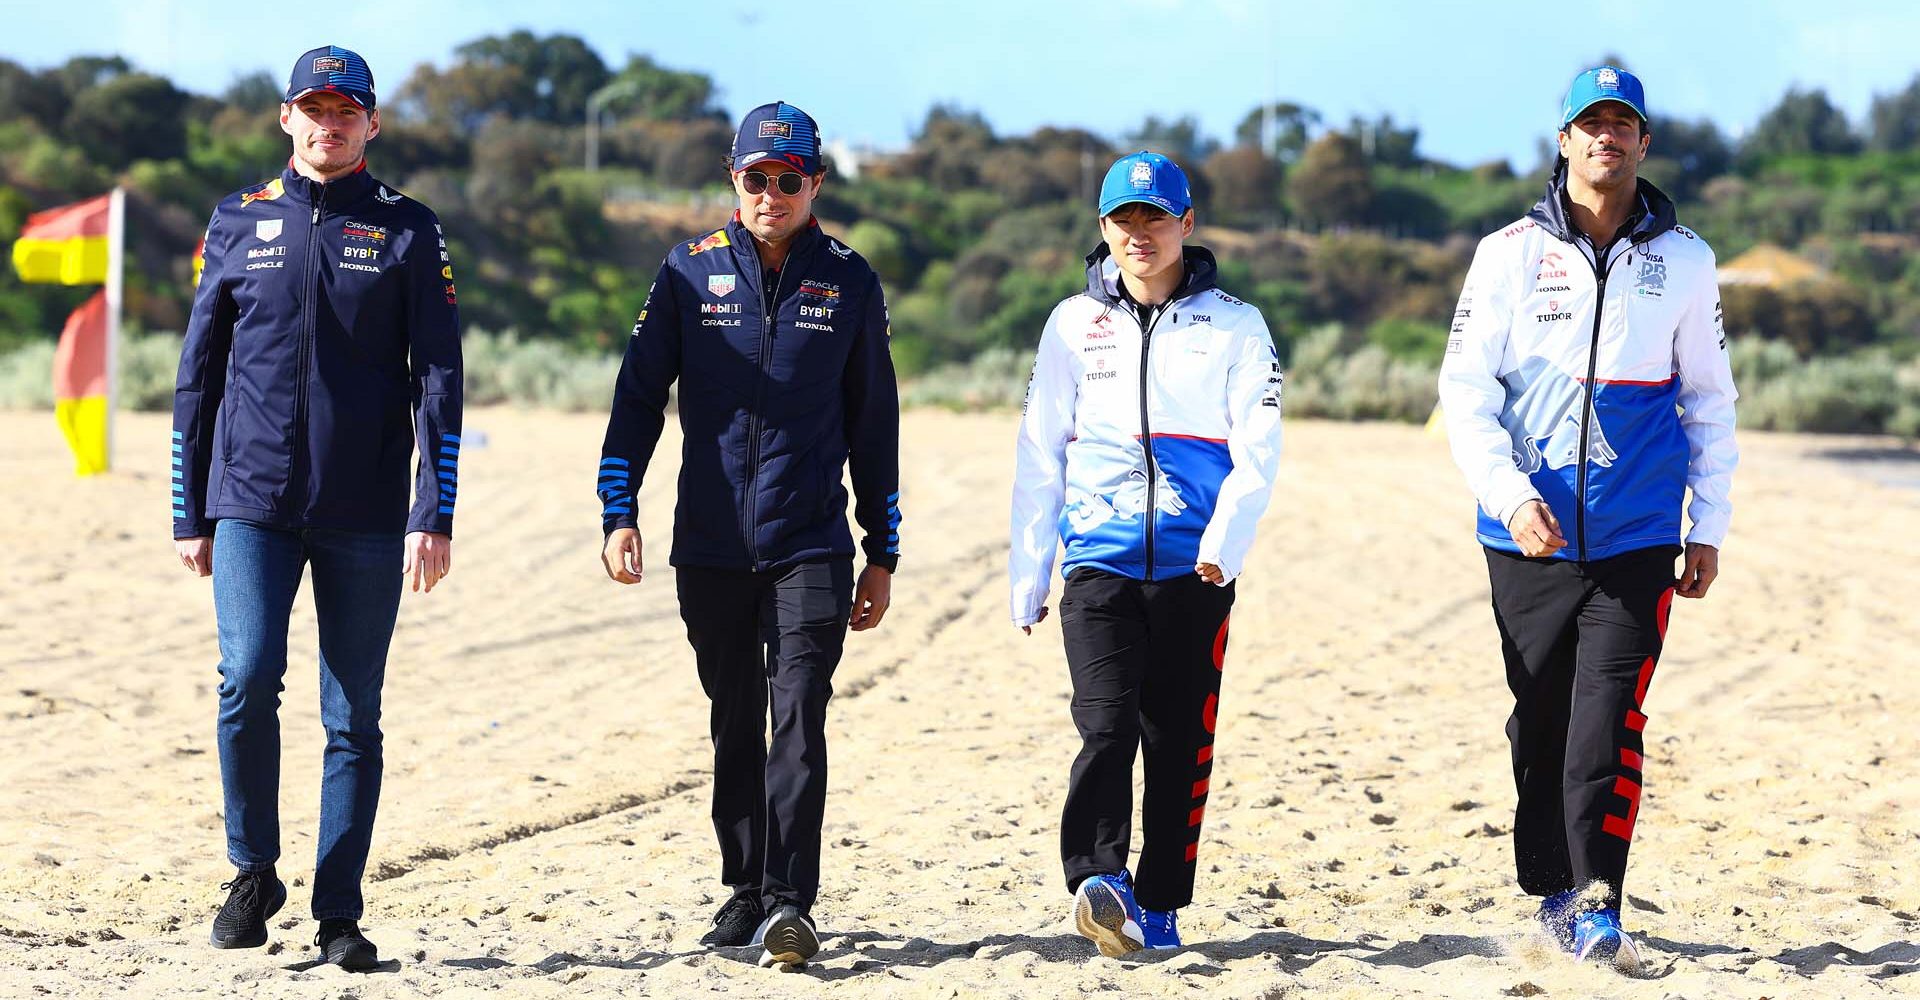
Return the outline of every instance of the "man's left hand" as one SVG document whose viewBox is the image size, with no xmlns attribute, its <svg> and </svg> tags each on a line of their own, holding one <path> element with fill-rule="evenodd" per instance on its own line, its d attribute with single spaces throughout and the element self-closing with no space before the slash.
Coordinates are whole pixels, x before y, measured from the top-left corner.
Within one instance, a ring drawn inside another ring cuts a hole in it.
<svg viewBox="0 0 1920 1000">
<path fill-rule="evenodd" d="M 402 576 L 411 576 L 411 589 L 418 593 L 423 587 L 427 593 L 451 571 L 451 540 L 448 534 L 415 531 L 407 534 L 404 542 L 405 560 Z"/>
<path fill-rule="evenodd" d="M 1699 599 L 1705 597 L 1709 588 L 1718 575 L 1718 551 L 1716 547 L 1700 543 L 1688 543 L 1685 547 L 1684 563 L 1675 592 L 1682 597 Z"/>
<path fill-rule="evenodd" d="M 862 631 L 878 627 L 890 604 L 891 571 L 875 565 L 867 565 L 860 574 L 853 599 L 852 611 L 849 620 L 849 628 L 853 631 Z"/>
<path fill-rule="evenodd" d="M 1201 562 L 1197 564 L 1195 570 L 1197 575 L 1210 584 L 1221 585 L 1225 578 L 1222 570 L 1217 564 Z"/>
</svg>

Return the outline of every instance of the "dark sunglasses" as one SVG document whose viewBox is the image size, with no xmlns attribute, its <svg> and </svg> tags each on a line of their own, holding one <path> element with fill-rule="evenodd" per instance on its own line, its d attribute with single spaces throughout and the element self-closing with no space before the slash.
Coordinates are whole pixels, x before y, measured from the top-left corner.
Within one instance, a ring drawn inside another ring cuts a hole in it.
<svg viewBox="0 0 1920 1000">
<path fill-rule="evenodd" d="M 773 176 L 761 171 L 748 171 L 741 175 L 743 190 L 750 195 L 758 195 L 766 193 L 771 179 L 782 195 L 791 196 L 799 194 L 803 188 L 806 180 L 805 175 L 799 172 L 785 171 Z"/>
</svg>

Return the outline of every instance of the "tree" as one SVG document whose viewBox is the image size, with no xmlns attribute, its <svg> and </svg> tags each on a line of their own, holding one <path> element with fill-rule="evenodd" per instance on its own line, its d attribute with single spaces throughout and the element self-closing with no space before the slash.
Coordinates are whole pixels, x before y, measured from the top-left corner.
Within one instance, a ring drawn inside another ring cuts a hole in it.
<svg viewBox="0 0 1920 1000">
<path fill-rule="evenodd" d="M 1176 161 L 1185 169 L 1195 168 L 1218 148 L 1218 143 L 1201 134 L 1197 119 L 1191 116 L 1165 121 L 1150 115 L 1137 129 L 1125 136 L 1127 152 L 1147 149 L 1160 153 Z"/>
<path fill-rule="evenodd" d="M 1750 162 L 1772 157 L 1811 154 L 1849 154 L 1859 151 L 1860 144 L 1843 112 L 1832 104 L 1823 90 L 1801 91 L 1796 87 L 1790 89 L 1777 106 L 1765 114 L 1743 141 L 1741 148 L 1742 158 Z"/>
<path fill-rule="evenodd" d="M 1218 222 L 1242 225 L 1266 225 L 1274 222 L 1279 210 L 1279 199 L 1282 176 L 1280 165 L 1254 146 L 1243 145 L 1215 154 L 1204 163 L 1203 170 L 1209 181 L 1211 198 L 1206 207 L 1209 214 L 1216 216 Z"/>
<path fill-rule="evenodd" d="M 237 77 L 220 97 L 223 104 L 249 111 L 266 111 L 276 108 L 285 97 L 284 84 L 266 72 L 258 71 L 253 73 Z"/>
<path fill-rule="evenodd" d="M 136 159 L 166 160 L 180 157 L 185 154 L 187 137 L 183 116 L 189 97 L 163 78 L 142 73 L 119 74 L 100 86 L 85 90 L 74 100 L 63 129 L 92 159 L 115 170 L 124 169 Z"/>
<path fill-rule="evenodd" d="M 1641 171 L 1675 200 L 1689 201 L 1698 196 L 1708 182 L 1732 169 L 1734 158 L 1733 148 L 1716 126 L 1707 118 L 1692 122 L 1662 119 L 1653 129 L 1649 159 Z"/>
<path fill-rule="evenodd" d="M 1312 143 L 1290 175 L 1289 189 L 1294 212 L 1301 217 L 1320 225 L 1359 224 L 1368 219 L 1373 200 L 1373 188 L 1366 160 L 1357 141 L 1344 133 L 1329 133 Z"/>
<path fill-rule="evenodd" d="M 0 123 L 25 117 L 47 130 L 57 130 L 62 120 L 68 99 L 57 81 L 45 74 L 36 74 L 17 63 L 0 59 Z"/>
<path fill-rule="evenodd" d="M 1422 163 L 1417 153 L 1419 130 L 1415 125 L 1404 128 L 1396 126 L 1391 115 L 1383 115 L 1373 121 L 1355 117 L 1351 120 L 1347 133 L 1357 144 L 1367 162 L 1380 165 L 1399 167 L 1416 167 Z"/>
<path fill-rule="evenodd" d="M 1262 134 L 1266 129 L 1270 111 L 1272 120 L 1272 134 L 1264 146 L 1266 154 L 1283 164 L 1291 165 L 1299 159 L 1320 127 L 1322 120 L 1318 111 L 1290 102 L 1280 102 L 1253 108 L 1241 121 L 1235 130 L 1236 144 L 1262 149 Z"/>
<path fill-rule="evenodd" d="M 571 125 L 582 122 L 587 98 L 612 78 L 604 63 L 580 38 L 569 35 L 537 36 L 523 29 L 506 36 L 487 36 L 456 48 L 456 61 L 443 72 L 428 64 L 421 65 L 402 87 L 398 105 L 410 113 L 469 132 L 477 131 L 488 116 L 497 116 Z"/>
<path fill-rule="evenodd" d="M 557 34 L 542 38 L 523 28 L 505 36 L 488 36 L 466 43 L 455 50 L 456 58 L 463 63 L 511 72 L 518 85 L 511 93 L 510 106 L 501 110 L 515 117 L 529 117 L 546 122 L 572 124 L 583 120 L 587 98 L 612 77 L 599 56 L 578 36 Z"/>
<path fill-rule="evenodd" d="M 1871 133 L 1870 145 L 1873 150 L 1887 152 L 1903 152 L 1920 149 L 1920 76 L 1916 76 L 1903 91 L 1874 97 L 1869 116 Z"/>
<path fill-rule="evenodd" d="M 616 77 L 617 81 L 631 84 L 635 90 L 634 97 L 622 105 L 629 114 L 660 121 L 728 120 L 726 112 L 715 104 L 716 90 L 711 78 L 703 73 L 665 69 L 645 55 L 634 55 Z"/>
</svg>

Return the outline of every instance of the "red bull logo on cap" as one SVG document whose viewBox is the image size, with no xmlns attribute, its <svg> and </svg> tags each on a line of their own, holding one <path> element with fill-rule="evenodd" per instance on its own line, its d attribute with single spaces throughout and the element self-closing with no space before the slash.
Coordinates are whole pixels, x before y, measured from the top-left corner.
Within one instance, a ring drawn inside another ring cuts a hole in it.
<svg viewBox="0 0 1920 1000">
<path fill-rule="evenodd" d="M 311 72 L 316 73 L 346 72 L 346 61 L 343 57 L 331 56 L 323 56 L 312 59 Z"/>
<path fill-rule="evenodd" d="M 1136 162 L 1131 169 L 1130 176 L 1130 183 L 1135 187 L 1141 189 L 1151 188 L 1153 181 L 1152 168 L 1148 162 L 1142 160 Z"/>
<path fill-rule="evenodd" d="M 761 138 L 791 138 L 792 132 L 791 124 L 784 121 L 771 120 L 760 122 L 757 135 Z"/>
</svg>

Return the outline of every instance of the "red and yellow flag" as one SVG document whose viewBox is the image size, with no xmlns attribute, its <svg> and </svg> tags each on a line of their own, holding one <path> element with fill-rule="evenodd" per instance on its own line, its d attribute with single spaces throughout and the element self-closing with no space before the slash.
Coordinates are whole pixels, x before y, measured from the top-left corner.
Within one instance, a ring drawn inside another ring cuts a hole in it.
<svg viewBox="0 0 1920 1000">
<path fill-rule="evenodd" d="M 108 310 L 105 290 L 96 293 L 70 315 L 64 328 L 55 355 L 53 373 L 56 419 L 75 457 L 75 474 L 85 476 L 107 471 L 109 464 L 108 441 Z"/>
<path fill-rule="evenodd" d="M 109 264 L 109 230 L 111 194 L 30 215 L 12 249 L 12 262 L 22 281 L 30 283 L 56 283 L 68 285 L 98 284 L 106 281 Z"/>
</svg>

